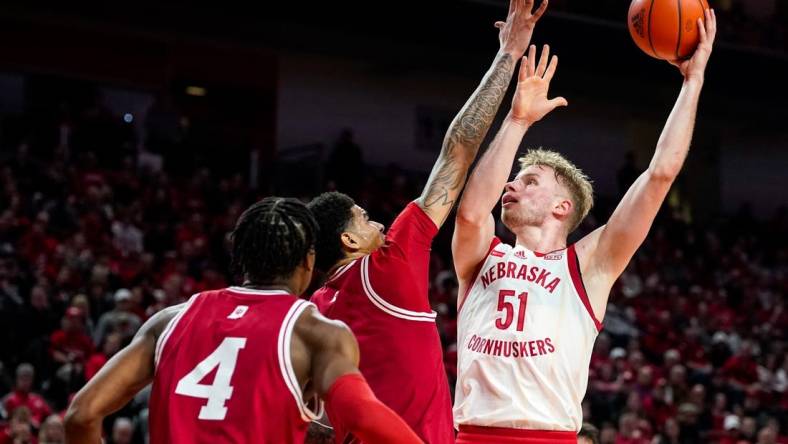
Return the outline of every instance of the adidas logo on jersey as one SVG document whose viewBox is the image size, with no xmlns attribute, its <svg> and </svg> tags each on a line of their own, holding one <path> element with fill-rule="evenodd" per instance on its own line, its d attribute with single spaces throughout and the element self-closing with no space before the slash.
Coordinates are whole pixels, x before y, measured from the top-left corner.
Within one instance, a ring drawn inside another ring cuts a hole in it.
<svg viewBox="0 0 788 444">
<path fill-rule="evenodd" d="M 521 250 L 515 252 L 514 256 L 521 259 L 525 260 L 526 258 L 525 252 Z"/>
</svg>

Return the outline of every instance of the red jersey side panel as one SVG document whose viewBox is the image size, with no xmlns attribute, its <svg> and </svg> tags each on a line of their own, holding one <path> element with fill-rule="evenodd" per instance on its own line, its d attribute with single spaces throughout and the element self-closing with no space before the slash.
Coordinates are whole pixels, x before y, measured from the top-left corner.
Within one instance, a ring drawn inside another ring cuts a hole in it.
<svg viewBox="0 0 788 444">
<path fill-rule="evenodd" d="M 377 397 L 401 416 L 426 443 L 453 443 L 454 439 L 449 388 L 442 357 L 442 349 L 435 321 L 436 314 L 430 308 L 427 291 L 430 244 L 438 229 L 418 206 L 412 203 L 400 215 L 390 229 L 385 245 L 374 253 L 351 263 L 340 269 L 311 299 L 328 318 L 341 320 L 349 326 L 357 338 L 361 353 L 359 368 Z M 348 431 L 336 430 L 337 441 L 342 443 Z"/>
<path fill-rule="evenodd" d="M 183 310 L 170 322 L 157 343 L 155 358 L 156 370 L 150 402 L 151 444 L 176 443 L 280 443 L 303 442 L 309 421 L 317 417 L 304 403 L 300 387 L 293 371 L 290 356 L 290 340 L 295 322 L 310 304 L 284 292 L 251 290 L 237 287 L 200 293 L 192 297 Z"/>
</svg>

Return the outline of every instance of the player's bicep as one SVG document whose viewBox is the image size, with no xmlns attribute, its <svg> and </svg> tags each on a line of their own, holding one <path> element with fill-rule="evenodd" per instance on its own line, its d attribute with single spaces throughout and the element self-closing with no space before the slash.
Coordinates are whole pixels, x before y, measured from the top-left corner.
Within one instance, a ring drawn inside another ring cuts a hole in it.
<svg viewBox="0 0 788 444">
<path fill-rule="evenodd" d="M 457 276 L 460 282 L 466 282 L 473 278 L 476 269 L 488 253 L 490 245 L 495 235 L 495 222 L 491 213 L 485 222 L 479 224 L 466 221 L 459 217 L 456 220 L 452 241 L 452 249 L 453 259 Z"/>
<path fill-rule="evenodd" d="M 135 394 L 148 384 L 152 382 L 154 374 L 154 357 L 157 339 L 166 325 L 182 308 L 183 308 L 183 304 L 177 306 L 169 307 L 156 314 L 141 327 L 129 345 L 120 351 L 108 361 L 90 381 L 78 392 L 69 408 L 69 414 L 77 420 L 88 421 L 103 417 L 119 409 L 133 398 Z"/>
<path fill-rule="evenodd" d="M 593 260 L 600 272 L 612 280 L 616 279 L 624 270 L 634 254 L 644 241 L 661 206 L 671 186 L 672 182 L 656 178 L 647 171 L 634 182 L 621 201 L 600 233 Z"/>
<path fill-rule="evenodd" d="M 308 330 L 305 342 L 309 345 L 312 356 L 311 363 L 311 379 L 318 394 L 323 397 L 338 378 L 347 374 L 358 373 L 359 351 L 358 343 L 349 328 L 343 322 L 330 320 L 324 317 L 315 310 L 309 309 L 304 315 Z"/>
</svg>

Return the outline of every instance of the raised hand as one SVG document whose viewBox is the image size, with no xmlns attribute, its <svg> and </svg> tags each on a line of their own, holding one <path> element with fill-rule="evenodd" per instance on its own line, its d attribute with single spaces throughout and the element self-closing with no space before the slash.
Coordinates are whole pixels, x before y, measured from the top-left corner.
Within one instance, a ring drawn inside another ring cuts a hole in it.
<svg viewBox="0 0 788 444">
<path fill-rule="evenodd" d="M 694 80 L 703 81 L 706 66 L 712 51 L 717 29 L 716 16 L 713 9 L 707 9 L 704 11 L 705 19 L 698 18 L 698 27 L 700 38 L 699 44 L 691 58 L 681 61 L 670 61 L 671 64 L 678 67 L 680 71 L 686 80 Z"/>
<path fill-rule="evenodd" d="M 515 121 L 529 126 L 538 121 L 558 106 L 567 106 L 567 100 L 561 97 L 551 99 L 547 98 L 550 83 L 556 71 L 558 59 L 555 55 L 550 59 L 548 44 L 544 46 L 541 55 L 538 66 L 536 64 L 536 47 L 531 44 L 528 56 L 522 59 L 519 73 L 518 82 L 513 101 L 510 115 Z"/>
<path fill-rule="evenodd" d="M 548 0 L 543 0 L 539 7 L 533 12 L 534 0 L 510 0 L 509 10 L 507 18 L 505 22 L 499 21 L 494 24 L 499 30 L 499 37 L 501 49 L 505 52 L 509 53 L 515 59 L 522 57 L 528 47 L 536 23 L 546 10 L 548 4 Z"/>
</svg>

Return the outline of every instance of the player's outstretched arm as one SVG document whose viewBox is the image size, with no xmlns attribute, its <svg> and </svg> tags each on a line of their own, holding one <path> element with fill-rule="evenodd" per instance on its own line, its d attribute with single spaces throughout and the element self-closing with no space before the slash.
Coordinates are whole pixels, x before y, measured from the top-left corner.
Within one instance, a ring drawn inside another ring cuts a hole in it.
<svg viewBox="0 0 788 444">
<path fill-rule="evenodd" d="M 397 414 L 377 399 L 358 370 L 359 350 L 355 337 L 342 322 L 328 320 L 312 308 L 308 308 L 300 317 L 295 327 L 295 340 L 300 342 L 309 352 L 310 369 L 309 374 L 315 389 L 320 397 L 326 401 L 327 411 L 333 426 L 339 430 L 349 431 L 364 442 L 386 443 L 422 443 L 420 439 Z M 293 356 L 296 361 L 306 357 L 294 351 Z M 297 370 L 301 365 L 297 362 L 293 362 Z"/>
<path fill-rule="evenodd" d="M 698 19 L 700 43 L 691 59 L 680 62 L 673 62 L 679 69 L 684 77 L 683 86 L 657 144 L 654 155 L 648 168 L 631 186 L 605 226 L 601 227 L 578 242 L 577 247 L 581 268 L 594 311 L 601 318 L 605 310 L 610 287 L 622 272 L 647 235 L 652 223 L 668 192 L 682 167 L 690 146 L 699 98 L 704 81 L 705 69 L 711 53 L 716 33 L 716 19 L 713 10 L 705 10 L 705 21 Z"/>
<path fill-rule="evenodd" d="M 66 444 L 101 444 L 101 425 L 103 418 L 121 408 L 135 396 L 138 392 L 152 381 L 154 373 L 154 355 L 157 339 L 166 325 L 178 312 L 184 306 L 180 305 L 168 308 L 156 314 L 141 327 L 130 344 L 108 361 L 102 368 L 77 394 L 68 409 L 65 418 Z"/>
<path fill-rule="evenodd" d="M 529 44 L 535 25 L 546 9 L 548 1 L 544 0 L 534 12 L 534 0 L 510 0 L 509 11 L 506 22 L 496 22 L 495 26 L 499 29 L 500 49 L 492 65 L 477 88 L 452 122 L 445 136 L 440 154 L 433 168 L 424 190 L 416 202 L 438 227 L 442 226 L 448 216 L 464 185 L 468 170 L 476 157 L 480 145 L 491 125 L 510 83 L 517 61 L 524 53 Z"/>
<path fill-rule="evenodd" d="M 518 77 L 518 83 L 511 109 L 494 139 L 473 170 L 458 209 L 452 248 L 456 271 L 462 287 L 464 282 L 472 278 L 473 271 L 485 254 L 494 235 L 494 222 L 491 212 L 495 206 L 508 179 L 514 159 L 523 137 L 530 126 L 541 119 L 556 107 L 568 105 L 563 97 L 551 99 L 547 98 L 550 83 L 556 71 L 558 60 L 556 56 L 550 59 L 549 46 L 545 45 L 537 66 L 535 45 L 529 48 L 528 56 L 522 60 Z"/>
</svg>

